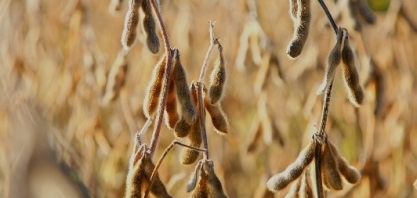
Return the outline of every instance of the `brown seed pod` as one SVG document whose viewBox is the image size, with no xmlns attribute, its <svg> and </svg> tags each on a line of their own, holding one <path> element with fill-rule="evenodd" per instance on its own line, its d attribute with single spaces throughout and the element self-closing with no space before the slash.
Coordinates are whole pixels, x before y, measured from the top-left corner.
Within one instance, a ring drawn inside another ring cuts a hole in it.
<svg viewBox="0 0 417 198">
<path fill-rule="evenodd" d="M 197 185 L 191 195 L 190 198 L 208 198 L 210 196 L 209 193 L 207 186 L 207 184 L 208 176 L 200 169 L 200 178 L 197 184 Z"/>
<path fill-rule="evenodd" d="M 191 124 L 184 120 L 185 119 L 180 119 L 176 124 L 175 126 L 174 133 L 176 137 L 180 137 L 181 138 L 187 136 L 189 133 L 191 128 Z"/>
<path fill-rule="evenodd" d="M 328 145 L 336 160 L 338 165 L 338 169 L 341 174 L 349 183 L 354 184 L 358 182 L 361 178 L 361 174 L 360 173 L 357 169 L 352 166 L 349 166 L 347 161 L 343 158 L 341 157 L 336 148 L 330 141 L 328 141 Z"/>
<path fill-rule="evenodd" d="M 147 90 L 145 93 L 144 101 L 143 106 L 143 110 L 146 117 L 150 119 L 152 118 L 157 108 L 162 87 L 166 64 L 166 57 L 164 54 L 162 57 L 157 63 L 154 67 L 151 78 L 148 85 Z"/>
<path fill-rule="evenodd" d="M 121 43 L 125 51 L 129 50 L 135 41 L 137 32 L 136 31 L 139 19 L 139 8 L 142 1 L 143 0 L 129 0 L 129 7 L 125 17 L 124 29 L 123 30 L 121 39 Z M 146 2 L 146 0 L 143 1 Z"/>
<path fill-rule="evenodd" d="M 187 192 L 190 192 L 194 190 L 196 186 L 199 172 L 201 168 L 202 162 L 203 161 L 199 161 L 195 167 L 195 169 L 191 175 L 190 179 L 187 184 L 186 189 Z"/>
<path fill-rule="evenodd" d="M 305 171 L 305 172 L 302 178 L 301 179 L 301 184 L 299 193 L 301 198 L 311 198 L 315 197 L 313 195 L 312 183 L 311 182 L 309 171 Z"/>
<path fill-rule="evenodd" d="M 214 105 L 210 104 L 209 99 L 206 97 L 204 97 L 204 104 L 205 108 L 209 114 L 211 118 L 212 123 L 216 130 L 219 134 L 226 134 L 228 131 L 228 123 L 227 118 L 221 108 L 220 104 L 216 104 Z"/>
<path fill-rule="evenodd" d="M 343 42 L 343 32 L 340 27 L 338 30 L 337 37 L 337 42 L 328 55 L 327 60 L 327 64 L 325 70 L 325 75 L 323 81 L 319 87 L 317 91 L 317 94 L 322 94 L 324 90 L 326 90 L 329 84 L 334 78 L 336 69 L 339 64 L 341 60 L 342 55 L 341 54 L 341 49 Z"/>
<path fill-rule="evenodd" d="M 144 0 L 142 1 L 142 5 L 141 7 L 144 14 L 144 17 L 142 22 L 142 26 L 144 31 L 146 35 L 146 40 L 148 49 L 154 54 L 158 53 L 160 44 L 158 36 L 156 30 L 155 20 L 154 20 L 152 8 L 149 0 Z"/>
<path fill-rule="evenodd" d="M 310 23 L 311 19 L 310 0 L 297 0 L 297 20 L 294 24 L 294 32 L 293 37 L 289 44 L 287 48 L 287 54 L 291 58 L 296 58 L 301 53 L 308 36 Z"/>
<path fill-rule="evenodd" d="M 199 148 L 202 142 L 202 138 L 200 120 L 200 116 L 197 116 L 196 122 L 192 123 L 189 133 L 187 137 L 188 141 L 188 145 Z M 198 158 L 200 154 L 201 153 L 197 151 L 189 148 L 183 148 L 180 154 L 180 160 L 181 164 L 191 164 L 195 162 Z M 195 95 L 197 94 L 197 90 L 195 86 L 192 86 L 192 94 Z M 195 102 L 196 106 L 199 107 L 198 102 Z"/>
<path fill-rule="evenodd" d="M 369 24 L 374 24 L 376 20 L 376 17 L 372 10 L 367 3 L 363 0 L 357 0 L 357 7 L 360 14 L 365 21 Z"/>
<path fill-rule="evenodd" d="M 153 162 L 152 162 L 150 153 L 145 153 L 143 159 L 142 163 L 143 163 L 144 174 L 144 178 L 146 178 L 147 182 L 147 188 L 149 188 L 149 192 L 155 197 L 162 198 L 170 198 L 173 197 L 169 195 L 165 187 L 165 186 L 160 179 L 158 173 L 155 175 L 152 182 L 150 180 L 153 170 L 154 172 L 155 166 Z M 148 186 L 150 182 L 151 186 Z M 143 195 L 144 193 L 146 191 L 143 191 Z"/>
<path fill-rule="evenodd" d="M 103 103 L 106 104 L 114 100 L 118 97 L 119 93 L 125 82 L 126 74 L 127 74 L 128 66 L 126 61 L 126 57 L 124 53 L 120 52 L 114 62 L 108 74 L 107 80 L 103 97 Z"/>
<path fill-rule="evenodd" d="M 210 76 L 209 93 L 209 99 L 211 104 L 215 104 L 221 100 L 224 94 L 224 89 L 227 75 L 226 74 L 224 59 L 222 51 L 223 49 L 219 42 L 218 45 L 219 53 L 219 57 L 214 66 L 214 68 Z"/>
<path fill-rule="evenodd" d="M 136 153 L 132 154 L 131 159 L 129 165 L 129 170 L 127 176 L 125 197 L 127 198 L 142 197 L 142 193 L 144 188 L 146 188 L 146 180 L 144 177 L 143 160 L 145 151 L 145 147 L 140 147 L 138 151 Z"/>
<path fill-rule="evenodd" d="M 194 123 L 196 119 L 197 115 L 196 114 L 196 107 L 192 100 L 189 87 L 187 81 L 186 73 L 181 63 L 180 58 L 179 51 L 177 51 L 177 55 L 175 58 L 175 62 L 173 74 L 175 81 L 175 86 L 176 90 L 177 98 L 180 104 L 181 110 L 181 115 L 183 119 L 189 123 Z"/>
<path fill-rule="evenodd" d="M 300 189 L 301 185 L 302 178 L 300 178 L 290 186 L 290 190 L 288 192 L 284 197 L 285 198 L 293 198 L 297 197 L 298 198 L 299 196 Z"/>
<path fill-rule="evenodd" d="M 209 197 L 216 198 L 227 198 L 223 190 L 222 185 L 215 173 L 214 168 L 213 162 L 209 161 L 206 161 L 202 166 L 202 172 L 203 170 L 205 174 L 207 174 L 207 188 L 209 193 Z"/>
<path fill-rule="evenodd" d="M 268 180 L 267 185 L 268 189 L 272 191 L 276 191 L 284 189 L 287 185 L 299 177 L 302 173 L 306 166 L 310 164 L 314 157 L 315 151 L 315 145 L 316 145 L 315 141 L 311 141 L 309 145 L 302 150 L 296 160 L 285 169 L 286 170 L 273 176 Z"/>
<path fill-rule="evenodd" d="M 176 124 L 178 123 L 180 119 L 179 115 L 177 111 L 177 104 L 175 88 L 175 84 L 174 75 L 171 75 L 170 80 L 170 82 L 167 95 L 165 113 L 165 121 L 167 126 L 171 129 L 175 128 Z"/>
<path fill-rule="evenodd" d="M 323 144 L 322 158 L 321 163 L 321 171 L 323 182 L 323 183 L 328 189 L 335 190 L 341 190 L 343 189 L 342 180 L 339 172 L 338 171 L 338 165 L 334 155 L 329 147 L 329 140 L 327 140 L 325 144 Z"/>
<path fill-rule="evenodd" d="M 297 17 L 298 7 L 298 3 L 297 1 L 299 0 L 289 0 L 289 13 L 294 23 L 297 22 Z"/>
<path fill-rule="evenodd" d="M 360 17 L 358 16 L 362 15 L 359 13 L 358 3 L 359 4 L 358 0 L 349 0 L 349 2 L 348 7 L 350 12 L 350 16 L 351 16 L 354 23 L 354 27 L 353 27 L 356 31 L 360 31 L 362 28 L 361 22 L 360 21 Z"/>
<path fill-rule="evenodd" d="M 364 97 L 364 93 L 362 88 L 359 82 L 359 75 L 356 68 L 355 62 L 355 58 L 354 53 L 349 44 L 349 37 L 348 33 L 346 29 L 343 29 L 344 33 L 344 44 L 342 50 L 343 74 L 346 90 L 347 90 L 350 102 L 356 107 L 359 107 L 361 103 L 362 104 Z"/>
</svg>

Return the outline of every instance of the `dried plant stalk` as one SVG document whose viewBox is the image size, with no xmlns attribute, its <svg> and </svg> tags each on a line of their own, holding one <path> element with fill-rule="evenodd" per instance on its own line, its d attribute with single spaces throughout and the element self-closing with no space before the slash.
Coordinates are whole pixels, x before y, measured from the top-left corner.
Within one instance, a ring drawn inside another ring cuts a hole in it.
<svg viewBox="0 0 417 198">
<path fill-rule="evenodd" d="M 147 2 L 147 0 L 129 0 L 129 6 L 128 10 L 126 14 L 123 32 L 122 33 L 121 42 L 123 47 L 125 51 L 128 51 L 135 41 L 136 37 L 137 31 L 136 31 L 139 20 L 139 8 L 142 2 L 142 1 Z"/>
<path fill-rule="evenodd" d="M 311 19 L 310 0 L 298 0 L 297 3 L 298 6 L 297 11 L 297 20 L 294 24 L 294 32 L 293 37 L 288 46 L 287 50 L 287 54 L 291 58 L 295 58 L 301 54 L 303 48 L 308 36 L 310 23 Z"/>
<path fill-rule="evenodd" d="M 146 41 L 148 49 L 154 54 L 158 53 L 160 44 L 159 41 L 158 35 L 156 31 L 156 27 L 155 22 L 152 11 L 150 0 L 144 0 L 142 1 L 142 5 L 141 7 L 144 14 L 144 17 L 142 22 L 142 26 L 146 35 Z"/>
<path fill-rule="evenodd" d="M 327 60 L 327 64 L 325 70 L 325 75 L 322 83 L 319 87 L 317 91 L 317 94 L 322 94 L 324 90 L 326 90 L 329 84 L 334 78 L 336 69 L 339 64 L 341 60 L 342 55 L 341 53 L 343 41 L 343 32 L 339 27 L 337 35 L 337 42 L 328 55 Z"/>
<path fill-rule="evenodd" d="M 312 141 L 309 145 L 302 150 L 296 160 L 285 169 L 286 170 L 273 176 L 268 180 L 267 185 L 268 189 L 272 191 L 276 191 L 284 189 L 287 185 L 299 177 L 302 173 L 306 166 L 310 164 L 314 157 L 315 151 L 316 142 Z"/>
<path fill-rule="evenodd" d="M 165 55 L 163 55 L 154 67 L 152 74 L 152 76 L 148 84 L 147 90 L 145 93 L 143 108 L 143 110 L 144 114 L 147 118 L 152 119 L 157 108 L 161 92 L 164 75 L 165 71 L 166 63 L 166 59 Z"/>
<path fill-rule="evenodd" d="M 342 51 L 343 73 L 344 80 L 346 89 L 348 93 L 349 99 L 349 100 L 355 107 L 359 107 L 362 103 L 364 98 L 364 95 L 363 90 L 359 82 L 359 75 L 356 68 L 355 62 L 355 58 L 354 53 L 349 44 L 349 37 L 348 33 L 346 29 L 343 29 L 344 33 L 344 41 Z"/>
<path fill-rule="evenodd" d="M 328 139 L 325 144 L 322 145 L 323 149 L 322 154 L 321 168 L 321 172 L 323 180 L 323 184 L 329 189 L 334 190 L 342 190 L 343 188 L 342 182 L 340 174 L 338 170 L 338 165 L 336 159 L 328 145 Z"/>
<path fill-rule="evenodd" d="M 215 64 L 214 68 L 210 76 L 209 93 L 210 104 L 215 104 L 221 100 L 224 94 L 224 89 L 227 75 L 226 74 L 225 64 L 223 54 L 223 49 L 219 42 L 217 42 L 219 53 L 219 57 Z"/>
</svg>

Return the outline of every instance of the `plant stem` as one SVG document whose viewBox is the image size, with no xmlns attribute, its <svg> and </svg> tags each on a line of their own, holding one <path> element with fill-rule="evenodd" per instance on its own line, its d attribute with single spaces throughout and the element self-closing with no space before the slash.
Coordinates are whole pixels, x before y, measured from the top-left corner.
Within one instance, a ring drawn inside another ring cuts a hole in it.
<svg viewBox="0 0 417 198">
<path fill-rule="evenodd" d="M 209 22 L 210 27 L 209 28 L 210 40 L 210 44 L 204 60 L 200 74 L 199 78 L 199 82 L 203 83 L 205 74 L 207 69 L 207 67 L 211 53 L 215 44 L 216 44 L 216 39 L 214 37 L 214 22 L 209 21 L 211 22 Z"/>
<path fill-rule="evenodd" d="M 165 74 L 163 81 L 162 95 L 159 101 L 159 106 L 156 119 L 156 123 L 153 132 L 148 152 L 152 155 L 156 148 L 159 138 L 159 136 L 163 120 L 164 112 L 166 104 L 167 97 L 167 93 L 170 82 L 171 70 L 173 62 L 173 58 L 176 55 L 174 54 L 170 44 L 168 35 L 159 9 L 157 3 L 153 0 L 149 0 L 154 13 L 155 14 L 157 23 L 158 23 L 162 33 L 162 37 L 165 48 L 166 57 L 166 61 Z"/>
<path fill-rule="evenodd" d="M 337 35 L 338 27 L 335 22 L 335 21 L 329 11 L 326 5 L 323 1 L 324 0 L 318 0 L 318 1 L 320 5 L 324 11 L 329 21 L 329 22 L 333 29 L 336 35 Z"/>
<path fill-rule="evenodd" d="M 143 197 L 147 197 L 147 196 L 149 192 L 149 188 L 152 184 L 154 178 L 157 173 L 158 170 L 163 160 L 171 149 L 172 149 L 174 145 L 178 145 L 192 149 L 197 151 L 204 152 L 207 150 L 203 149 L 202 149 L 184 144 L 180 142 L 177 141 L 179 140 L 173 140 L 169 146 L 167 147 L 163 153 L 155 166 L 153 171 L 149 180 L 149 183 L 147 188 L 145 192 L 145 196 Z"/>
<path fill-rule="evenodd" d="M 315 150 L 315 174 L 317 193 L 317 197 L 320 198 L 324 198 L 324 193 L 322 184 L 321 169 L 321 156 L 322 152 L 321 151 L 322 143 L 321 141 L 314 138 L 313 142 L 314 141 L 316 141 Z"/>
<path fill-rule="evenodd" d="M 324 98 L 323 105 L 322 114 L 321 118 L 319 131 L 315 132 L 321 137 L 322 137 L 326 134 L 325 129 L 327 121 L 330 103 L 331 95 L 334 79 L 332 79 L 329 84 L 326 90 L 326 92 Z"/>
<path fill-rule="evenodd" d="M 205 110 L 203 98 L 203 94 L 204 84 L 201 82 L 197 82 L 197 88 L 196 86 L 198 93 L 197 91 L 198 105 L 199 105 L 198 112 L 200 117 L 200 121 L 201 135 L 203 140 L 203 144 L 205 151 L 203 154 L 203 156 L 205 160 L 209 159 L 208 139 L 207 136 L 205 124 Z"/>
</svg>

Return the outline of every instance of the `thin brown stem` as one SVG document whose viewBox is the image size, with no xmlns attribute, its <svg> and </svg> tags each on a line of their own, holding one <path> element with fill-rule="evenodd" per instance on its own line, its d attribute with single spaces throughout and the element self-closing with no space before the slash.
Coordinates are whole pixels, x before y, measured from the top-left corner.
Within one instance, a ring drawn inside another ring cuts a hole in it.
<svg viewBox="0 0 417 198">
<path fill-rule="evenodd" d="M 199 109 L 198 107 L 198 112 L 200 117 L 200 121 L 201 135 L 203 140 L 203 144 L 205 151 L 203 157 L 205 160 L 209 159 L 208 139 L 207 136 L 205 124 L 205 110 L 203 98 L 203 94 L 204 84 L 201 82 L 197 82 L 196 84 L 198 93 L 197 94 Z"/>
<path fill-rule="evenodd" d="M 199 78 L 199 82 L 203 82 L 204 81 L 204 77 L 207 69 L 207 67 L 211 53 L 215 44 L 216 44 L 216 39 L 214 37 L 214 22 L 209 21 L 211 22 L 209 22 L 210 27 L 209 28 L 210 40 L 210 44 L 204 60 L 203 63 Z"/>
<path fill-rule="evenodd" d="M 316 141 L 315 150 L 315 173 L 317 196 L 319 198 L 324 198 L 324 193 L 322 184 L 321 169 L 321 159 L 322 151 L 321 149 L 323 141 L 322 143 L 322 141 L 315 138 L 314 139 L 313 141 Z"/>
<path fill-rule="evenodd" d="M 162 37 L 165 48 L 166 57 L 166 61 L 165 74 L 163 81 L 162 96 L 159 102 L 159 106 L 157 115 L 156 122 L 152 136 L 150 146 L 148 152 L 152 155 L 156 148 L 159 138 L 159 136 L 163 120 L 164 111 L 166 104 L 168 89 L 170 82 L 171 70 L 173 62 L 173 58 L 176 55 L 174 54 L 170 44 L 168 35 L 159 9 L 158 8 L 158 4 L 153 0 L 149 0 L 154 13 L 156 16 L 156 20 L 162 32 Z"/>
<path fill-rule="evenodd" d="M 326 124 L 328 116 L 328 114 L 330 106 L 331 93 L 333 85 L 333 83 L 334 79 L 332 79 L 327 88 L 326 91 L 324 98 L 323 105 L 322 114 L 320 123 L 320 127 L 318 131 L 315 133 L 319 133 L 317 135 L 321 136 L 325 136 L 323 135 L 327 132 L 325 132 Z"/>
<path fill-rule="evenodd" d="M 174 145 L 178 145 L 195 150 L 201 152 L 205 152 L 206 150 L 184 144 L 180 142 L 177 141 L 179 140 L 173 140 L 169 146 L 167 147 L 163 153 L 155 166 L 155 167 L 153 171 L 149 180 L 149 184 L 145 192 L 144 198 L 145 197 L 147 197 L 149 192 L 149 188 L 152 184 L 154 178 L 157 173 L 158 170 L 163 160 L 171 149 L 172 149 Z"/>
<path fill-rule="evenodd" d="M 337 35 L 338 30 L 338 26 L 336 24 L 334 19 L 330 13 L 326 5 L 323 0 L 318 0 L 319 3 L 325 13 L 327 18 L 328 18 L 329 22 L 333 29 L 336 35 Z"/>
</svg>

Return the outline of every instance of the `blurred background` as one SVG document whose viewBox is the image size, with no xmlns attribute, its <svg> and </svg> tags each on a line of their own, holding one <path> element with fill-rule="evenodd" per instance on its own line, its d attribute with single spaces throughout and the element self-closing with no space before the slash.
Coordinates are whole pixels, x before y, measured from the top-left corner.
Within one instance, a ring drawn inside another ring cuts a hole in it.
<svg viewBox="0 0 417 198">
<path fill-rule="evenodd" d="M 121 47 L 120 40 L 128 1 L 122 0 L 118 12 L 115 8 L 119 1 L 77 0 L 56 1 L 48 0 L 1 0 L 0 6 L 0 197 L 123 197 L 129 158 L 132 152 L 133 136 L 146 122 L 142 112 L 144 94 L 153 66 L 163 53 L 152 55 L 143 43 L 144 37 L 141 32 L 122 66 L 117 58 Z M 312 17 L 309 37 L 301 55 L 295 61 L 287 57 L 286 50 L 293 33 L 293 24 L 288 11 L 288 1 L 251 0 L 234 1 L 160 0 L 162 14 L 172 45 L 178 48 L 190 82 L 197 79 L 209 42 L 208 21 L 216 21 L 215 34 L 223 45 L 228 77 L 227 92 L 222 104 L 230 122 L 230 133 L 220 137 L 207 121 L 210 155 L 214 162 L 216 171 L 229 197 L 273 197 L 265 188 L 266 179 L 287 167 L 311 138 L 320 120 L 323 97 L 315 93 L 323 78 L 327 54 L 335 43 L 335 35 L 318 3 L 312 0 Z M 330 139 L 348 161 L 362 172 L 361 182 L 354 186 L 348 185 L 340 192 L 329 192 L 327 197 L 417 197 L 417 192 L 413 185 L 417 178 L 417 144 L 411 142 L 417 140 L 417 88 L 416 84 L 417 22 L 417 5 L 414 0 L 366 0 L 375 13 L 367 17 L 351 8 L 351 0 L 325 1 L 339 26 L 346 27 L 350 34 L 350 42 L 357 55 L 357 66 L 366 95 L 363 105 L 357 110 L 349 103 L 339 70 L 336 75 L 327 129 Z M 187 197 L 185 186 L 195 166 L 181 166 L 178 157 L 181 148 L 175 147 L 162 163 L 158 173 L 173 197 Z M 174 138 L 173 133 L 164 126 L 154 162 Z M 148 144 L 152 133 L 150 129 L 142 139 Z M 275 193 L 275 197 L 283 197 L 289 188 Z M 217 58 L 219 52 L 213 51 L 210 64 Z M 107 75 L 112 68 L 118 75 Z"/>
</svg>

